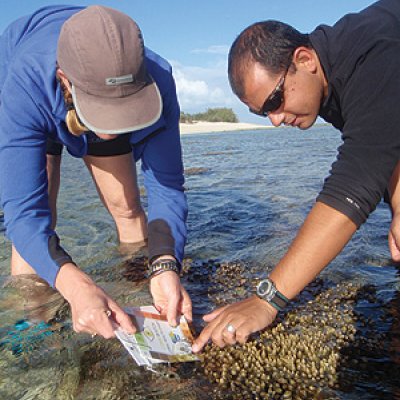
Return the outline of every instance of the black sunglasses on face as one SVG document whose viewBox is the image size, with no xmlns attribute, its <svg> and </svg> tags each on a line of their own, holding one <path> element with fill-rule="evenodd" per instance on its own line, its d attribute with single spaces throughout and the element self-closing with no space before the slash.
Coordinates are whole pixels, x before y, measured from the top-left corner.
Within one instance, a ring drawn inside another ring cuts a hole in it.
<svg viewBox="0 0 400 400">
<path fill-rule="evenodd" d="M 288 68 L 272 92 L 266 99 L 263 104 L 260 110 L 256 110 L 249 108 L 249 111 L 255 114 L 260 116 L 267 117 L 269 113 L 270 113 L 278 109 L 281 105 L 283 101 L 284 95 L 283 97 L 284 92 L 283 88 L 286 76 L 288 72 Z"/>
</svg>

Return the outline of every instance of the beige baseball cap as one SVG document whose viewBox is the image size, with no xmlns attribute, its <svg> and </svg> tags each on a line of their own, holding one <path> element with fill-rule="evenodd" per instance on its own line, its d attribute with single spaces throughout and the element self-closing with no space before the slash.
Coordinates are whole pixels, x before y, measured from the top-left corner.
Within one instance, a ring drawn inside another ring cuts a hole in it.
<svg viewBox="0 0 400 400">
<path fill-rule="evenodd" d="M 58 64 L 72 84 L 72 92 L 73 102 L 79 117 L 85 126 L 94 132 L 110 134 L 120 134 L 144 128 L 153 124 L 159 119 L 162 109 L 162 100 L 158 87 L 147 71 L 145 63 L 143 37 L 137 24 L 128 16 L 116 10 L 102 6 L 95 5 L 88 7 L 72 16 L 63 24 L 58 43 L 57 54 Z"/>
</svg>

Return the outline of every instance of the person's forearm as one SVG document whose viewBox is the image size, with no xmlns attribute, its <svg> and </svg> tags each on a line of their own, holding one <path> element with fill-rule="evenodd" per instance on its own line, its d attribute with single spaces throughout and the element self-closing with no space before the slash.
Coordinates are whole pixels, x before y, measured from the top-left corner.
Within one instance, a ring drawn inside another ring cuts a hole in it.
<svg viewBox="0 0 400 400">
<path fill-rule="evenodd" d="M 75 264 L 71 263 L 65 263 L 60 269 L 57 275 L 55 283 L 55 287 L 66 300 L 68 300 L 76 295 L 79 295 L 79 291 L 86 287 L 94 284 L 90 277 L 78 268 Z"/>
<path fill-rule="evenodd" d="M 400 174 L 400 161 L 396 166 L 392 174 L 389 184 L 388 188 L 390 200 L 390 204 L 392 213 L 400 212 L 400 186 L 399 182 Z"/>
<path fill-rule="evenodd" d="M 324 267 L 333 259 L 337 256 L 350 239 L 357 229 L 356 225 L 347 216 L 320 202 L 317 202 L 309 214 L 289 249 L 285 255 L 270 274 L 270 278 L 275 284 L 278 290 L 290 299 L 294 297 L 321 272 Z"/>
</svg>

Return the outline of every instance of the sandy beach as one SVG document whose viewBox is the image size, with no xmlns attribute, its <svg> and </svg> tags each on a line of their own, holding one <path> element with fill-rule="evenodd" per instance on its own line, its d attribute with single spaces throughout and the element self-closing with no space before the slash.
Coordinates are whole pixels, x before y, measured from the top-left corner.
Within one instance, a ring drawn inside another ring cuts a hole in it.
<svg viewBox="0 0 400 400">
<path fill-rule="evenodd" d="M 180 123 L 180 130 L 181 134 L 202 133 L 220 132 L 231 131 L 250 130 L 261 129 L 265 129 L 274 128 L 271 126 L 263 125 L 259 124 L 245 123 L 240 122 L 238 123 L 216 122 L 197 121 L 192 123 Z"/>
</svg>

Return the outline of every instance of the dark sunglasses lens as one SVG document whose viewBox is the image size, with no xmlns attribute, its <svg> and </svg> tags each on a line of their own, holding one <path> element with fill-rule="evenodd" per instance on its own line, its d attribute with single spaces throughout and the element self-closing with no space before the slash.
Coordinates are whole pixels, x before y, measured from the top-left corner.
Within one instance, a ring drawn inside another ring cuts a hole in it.
<svg viewBox="0 0 400 400">
<path fill-rule="evenodd" d="M 268 116 L 267 115 L 271 112 L 272 112 L 276 110 L 281 106 L 283 99 L 283 91 L 279 90 L 265 102 L 261 110 L 262 115 Z"/>
</svg>

